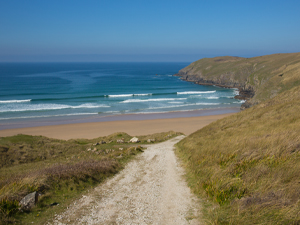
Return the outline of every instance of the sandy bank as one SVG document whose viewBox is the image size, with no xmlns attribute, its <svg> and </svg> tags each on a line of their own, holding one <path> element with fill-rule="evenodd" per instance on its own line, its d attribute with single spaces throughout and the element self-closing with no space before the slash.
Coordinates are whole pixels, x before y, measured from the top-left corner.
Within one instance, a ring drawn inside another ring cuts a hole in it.
<svg viewBox="0 0 300 225">
<path fill-rule="evenodd" d="M 40 135 L 48 137 L 69 140 L 67 139 L 80 138 L 86 138 L 90 139 L 102 136 L 106 136 L 116 132 L 125 132 L 131 135 L 143 135 L 167 131 L 174 130 L 172 131 L 182 132 L 187 135 L 192 133 L 214 121 L 233 114 L 233 113 L 214 115 L 197 117 L 179 118 L 158 119 L 150 120 L 134 120 L 116 121 L 98 122 L 84 123 L 70 124 L 46 126 L 11 129 L 0 130 L 0 137 L 16 135 L 17 134 Z"/>
</svg>

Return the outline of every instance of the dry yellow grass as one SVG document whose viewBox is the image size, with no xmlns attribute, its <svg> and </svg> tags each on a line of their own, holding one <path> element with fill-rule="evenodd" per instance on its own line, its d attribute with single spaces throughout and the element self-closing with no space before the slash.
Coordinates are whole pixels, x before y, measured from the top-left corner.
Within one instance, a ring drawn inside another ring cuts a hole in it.
<svg viewBox="0 0 300 225">
<path fill-rule="evenodd" d="M 189 173 L 189 181 L 192 188 L 195 192 L 203 197 L 207 197 L 211 202 L 204 211 L 208 223 L 215 224 L 300 224 L 300 112 L 300 87 L 296 87 L 279 95 L 272 99 L 239 113 L 215 122 L 196 132 L 186 138 L 178 144 L 178 155 L 184 159 Z"/>
</svg>

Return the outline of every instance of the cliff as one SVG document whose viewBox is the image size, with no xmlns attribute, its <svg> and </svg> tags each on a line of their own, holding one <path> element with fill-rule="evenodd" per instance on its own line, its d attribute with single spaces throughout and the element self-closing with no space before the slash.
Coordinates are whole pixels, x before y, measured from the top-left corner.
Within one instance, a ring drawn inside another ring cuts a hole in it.
<svg viewBox="0 0 300 225">
<path fill-rule="evenodd" d="M 203 85 L 214 85 L 222 87 L 235 88 L 239 88 L 239 95 L 234 98 L 247 100 L 241 107 L 241 109 L 245 109 L 271 98 L 284 91 L 300 85 L 300 53 L 289 53 L 287 54 L 276 54 L 250 58 L 234 57 L 229 56 L 210 58 L 204 58 L 194 62 L 179 71 L 175 76 L 180 76 L 181 79 Z"/>
</svg>

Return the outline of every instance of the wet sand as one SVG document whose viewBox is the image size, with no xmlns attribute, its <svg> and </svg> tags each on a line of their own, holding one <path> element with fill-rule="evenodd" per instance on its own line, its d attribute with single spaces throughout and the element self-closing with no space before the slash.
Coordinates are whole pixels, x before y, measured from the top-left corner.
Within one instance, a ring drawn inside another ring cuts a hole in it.
<svg viewBox="0 0 300 225">
<path fill-rule="evenodd" d="M 21 128 L 0 130 L 0 137 L 16 135 L 17 134 L 40 135 L 52 138 L 64 139 L 65 140 L 79 138 L 85 138 L 90 139 L 102 136 L 106 136 L 116 132 L 125 132 L 132 136 L 137 135 L 143 135 L 171 131 L 181 132 L 188 135 L 198 130 L 212 122 L 235 113 L 225 113 L 223 114 L 192 117 L 168 118 L 159 119 L 127 120 L 93 122 L 65 124 L 46 126 L 29 127 Z"/>
</svg>

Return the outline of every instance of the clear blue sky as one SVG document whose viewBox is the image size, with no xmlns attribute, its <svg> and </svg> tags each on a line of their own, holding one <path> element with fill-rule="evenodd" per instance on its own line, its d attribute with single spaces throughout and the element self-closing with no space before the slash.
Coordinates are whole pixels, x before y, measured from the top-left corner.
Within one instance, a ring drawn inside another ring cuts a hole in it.
<svg viewBox="0 0 300 225">
<path fill-rule="evenodd" d="M 294 0 L 154 0 L 53 0 L 49 1 L 37 0 L 0 0 L 0 61 L 188 61 L 193 61 L 203 57 L 211 57 L 225 55 L 229 55 L 249 57 L 267 54 L 278 53 L 300 52 L 300 0 Z"/>
</svg>

